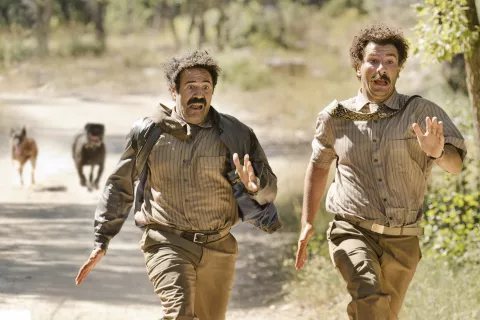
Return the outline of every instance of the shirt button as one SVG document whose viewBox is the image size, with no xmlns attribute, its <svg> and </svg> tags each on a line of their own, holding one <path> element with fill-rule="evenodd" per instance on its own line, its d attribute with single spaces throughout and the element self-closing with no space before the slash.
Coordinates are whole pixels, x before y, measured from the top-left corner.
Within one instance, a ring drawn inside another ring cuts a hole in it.
<svg viewBox="0 0 480 320">
<path fill-rule="evenodd" d="M 377 139 L 373 139 L 374 144 L 376 141 L 377 143 Z"/>
<path fill-rule="evenodd" d="M 384 181 L 380 178 L 377 180 L 380 182 Z"/>
<path fill-rule="evenodd" d="M 377 120 L 372 121 L 375 123 L 376 123 L 379 121 Z"/>
<path fill-rule="evenodd" d="M 378 162 L 378 159 L 375 159 L 372 161 L 377 162 Z"/>
<path fill-rule="evenodd" d="M 188 179 L 184 178 L 183 180 L 184 182 L 188 182 Z"/>
<path fill-rule="evenodd" d="M 384 198 L 383 201 L 386 202 L 387 200 L 388 199 Z"/>
</svg>

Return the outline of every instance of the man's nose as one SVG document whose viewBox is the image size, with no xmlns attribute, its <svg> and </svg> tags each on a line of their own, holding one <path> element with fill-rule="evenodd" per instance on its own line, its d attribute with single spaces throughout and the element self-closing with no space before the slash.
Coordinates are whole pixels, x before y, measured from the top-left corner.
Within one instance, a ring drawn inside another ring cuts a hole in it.
<svg viewBox="0 0 480 320">
<path fill-rule="evenodd" d="M 385 74 L 386 74 L 386 69 L 383 64 L 383 63 L 380 62 L 378 66 L 377 71 L 380 75 Z"/>
</svg>

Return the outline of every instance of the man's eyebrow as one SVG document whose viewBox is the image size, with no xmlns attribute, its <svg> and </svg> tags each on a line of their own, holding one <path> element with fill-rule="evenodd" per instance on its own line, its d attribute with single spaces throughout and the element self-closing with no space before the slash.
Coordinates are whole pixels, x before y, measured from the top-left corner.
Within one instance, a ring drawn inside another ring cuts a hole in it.
<svg viewBox="0 0 480 320">
<path fill-rule="evenodd" d="M 212 82 L 210 80 L 206 79 L 201 82 L 203 83 L 207 83 L 211 84 Z M 187 81 L 185 84 L 195 83 L 199 81 L 190 80 L 192 81 Z"/>
</svg>

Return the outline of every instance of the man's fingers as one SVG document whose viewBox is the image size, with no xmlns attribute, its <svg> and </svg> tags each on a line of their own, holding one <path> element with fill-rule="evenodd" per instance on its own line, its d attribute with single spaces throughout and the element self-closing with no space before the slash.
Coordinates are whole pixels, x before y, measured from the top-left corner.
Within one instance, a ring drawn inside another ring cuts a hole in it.
<svg viewBox="0 0 480 320">
<path fill-rule="evenodd" d="M 258 189 L 258 187 L 256 183 L 254 182 L 250 182 L 252 181 L 248 182 L 248 189 L 253 192 L 256 192 Z"/>
<path fill-rule="evenodd" d="M 76 285 L 80 285 L 86 277 L 91 270 L 92 269 L 88 267 L 89 263 L 87 263 L 83 265 L 79 271 L 79 272 L 75 280 L 76 284 Z"/>
<path fill-rule="evenodd" d="M 296 261 L 295 266 L 297 270 L 299 270 L 303 267 L 305 262 L 307 259 L 306 250 L 307 244 L 308 243 L 299 241 L 298 246 L 297 254 L 296 257 Z"/>
<path fill-rule="evenodd" d="M 424 133 L 421 128 L 417 123 L 413 123 L 412 127 L 418 138 L 422 138 L 424 137 Z"/>
<path fill-rule="evenodd" d="M 250 161 L 248 161 L 247 166 L 248 178 L 249 176 L 249 181 L 254 182 L 256 182 L 256 179 L 254 170 L 252 165 Z"/>
<path fill-rule="evenodd" d="M 433 117 L 432 120 L 431 127 L 429 131 L 431 133 L 435 135 L 437 134 L 438 121 L 437 117 Z"/>
<path fill-rule="evenodd" d="M 237 153 L 234 153 L 233 156 L 233 160 L 236 168 L 237 174 L 241 175 L 242 171 L 242 167 Z"/>
<path fill-rule="evenodd" d="M 105 250 L 98 248 L 94 249 L 87 260 L 82 266 L 79 271 L 75 280 L 76 285 L 80 285 L 86 278 L 88 274 L 96 265 L 102 258 L 105 254 Z"/>
<path fill-rule="evenodd" d="M 429 132 L 429 130 L 431 127 L 432 123 L 431 118 L 427 116 L 426 119 L 426 132 Z"/>
<path fill-rule="evenodd" d="M 441 121 L 438 122 L 437 131 L 437 136 L 439 137 L 443 136 L 443 122 Z"/>
<path fill-rule="evenodd" d="M 244 172 L 247 172 L 247 166 L 249 162 L 249 155 L 247 154 L 245 154 L 244 159 L 244 166 L 243 168 Z"/>
</svg>

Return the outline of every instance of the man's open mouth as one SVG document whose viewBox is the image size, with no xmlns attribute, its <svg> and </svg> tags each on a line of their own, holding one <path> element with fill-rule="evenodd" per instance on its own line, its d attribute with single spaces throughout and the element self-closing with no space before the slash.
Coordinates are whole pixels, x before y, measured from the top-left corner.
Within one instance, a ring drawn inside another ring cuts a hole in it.
<svg viewBox="0 0 480 320">
<path fill-rule="evenodd" d="M 376 76 L 372 78 L 372 82 L 373 82 L 377 85 L 382 86 L 386 86 L 388 85 L 390 81 L 384 77 L 381 76 L 377 74 Z"/>
<path fill-rule="evenodd" d="M 190 104 L 189 107 L 190 108 L 194 110 L 202 110 L 204 108 L 204 104 L 200 103 L 192 103 L 194 104 Z"/>
<path fill-rule="evenodd" d="M 383 79 L 381 79 L 373 81 L 376 85 L 385 86 L 387 86 L 389 82 L 388 81 Z"/>
</svg>

